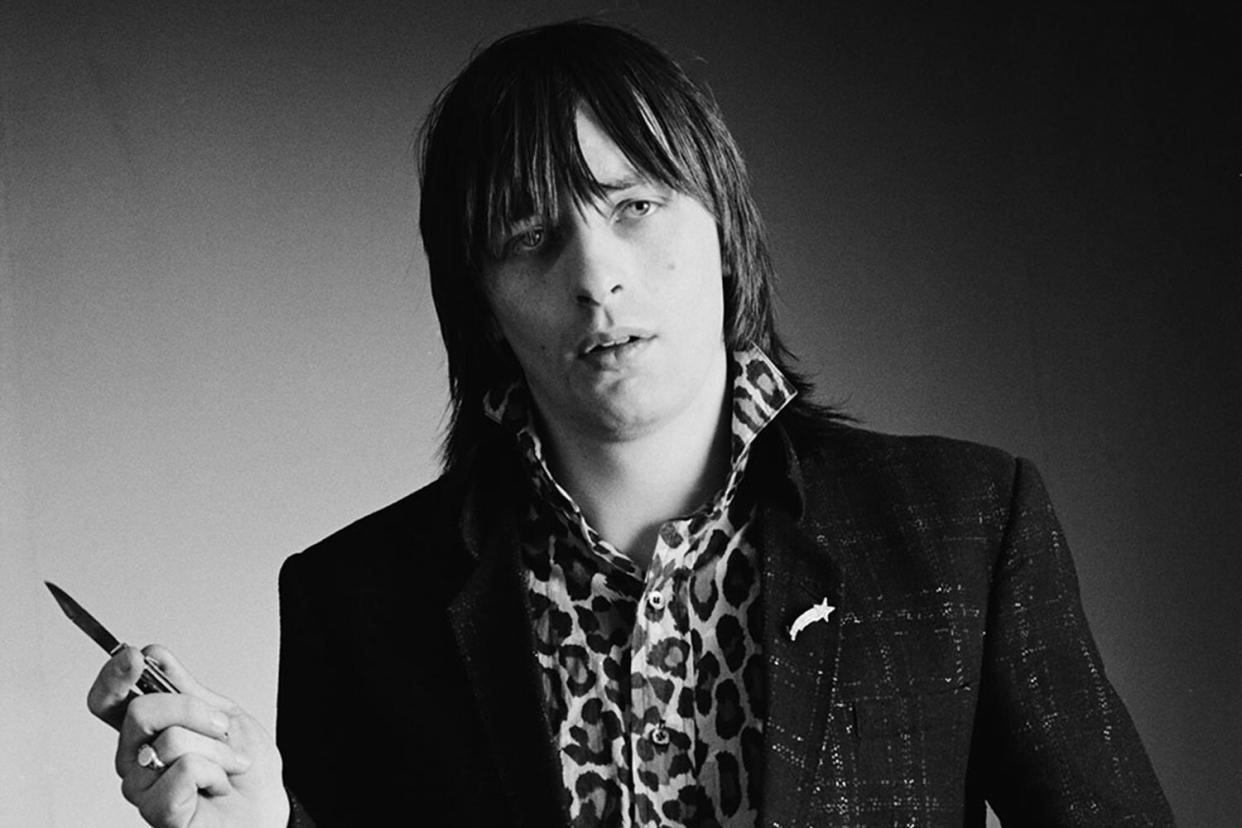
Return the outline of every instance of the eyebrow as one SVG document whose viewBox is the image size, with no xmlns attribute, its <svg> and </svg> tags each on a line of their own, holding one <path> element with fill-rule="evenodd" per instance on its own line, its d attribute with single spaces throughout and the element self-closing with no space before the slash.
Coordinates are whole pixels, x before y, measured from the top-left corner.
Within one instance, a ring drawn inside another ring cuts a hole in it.
<svg viewBox="0 0 1242 828">
<path fill-rule="evenodd" d="M 597 182 L 601 188 L 607 192 L 615 192 L 642 185 L 648 185 L 656 183 L 648 177 L 637 173 L 633 173 L 610 181 L 601 181 Z"/>
</svg>

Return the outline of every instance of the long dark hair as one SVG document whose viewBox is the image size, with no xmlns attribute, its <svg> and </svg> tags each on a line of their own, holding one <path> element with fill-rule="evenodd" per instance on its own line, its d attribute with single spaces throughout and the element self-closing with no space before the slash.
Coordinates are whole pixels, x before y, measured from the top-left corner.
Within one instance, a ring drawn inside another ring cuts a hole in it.
<svg viewBox="0 0 1242 828">
<path fill-rule="evenodd" d="M 420 227 L 429 264 L 432 292 L 447 352 L 452 412 L 442 454 L 446 470 L 458 468 L 484 436 L 483 395 L 521 375 L 516 359 L 497 334 L 479 280 L 495 230 L 521 217 L 557 215 L 557 199 L 567 194 L 581 203 L 603 195 L 578 148 L 574 116 L 580 107 L 587 107 L 639 174 L 697 199 L 715 218 L 720 243 L 725 302 L 724 337 L 730 350 L 759 346 L 800 390 L 798 406 L 821 419 L 837 416 L 809 402 L 809 384 L 788 367 L 791 356 L 776 334 L 773 313 L 773 273 L 762 220 L 753 200 L 744 161 L 713 100 L 701 91 L 669 56 L 633 32 L 592 22 L 572 21 L 521 31 L 502 38 L 475 56 L 435 101 L 421 131 Z"/>
</svg>

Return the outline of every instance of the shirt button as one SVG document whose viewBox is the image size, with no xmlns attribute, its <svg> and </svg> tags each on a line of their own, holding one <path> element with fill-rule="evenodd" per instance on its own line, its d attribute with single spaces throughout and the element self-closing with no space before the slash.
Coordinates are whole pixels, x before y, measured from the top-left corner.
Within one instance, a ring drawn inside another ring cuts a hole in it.
<svg viewBox="0 0 1242 828">
<path fill-rule="evenodd" d="M 650 736 L 651 743 L 659 747 L 663 747 L 669 744 L 670 738 L 668 730 L 662 723 L 653 729 Z"/>
<path fill-rule="evenodd" d="M 661 592 L 652 592 L 647 598 L 648 605 L 653 611 L 660 612 L 665 608 L 666 602 L 665 595 Z"/>
</svg>

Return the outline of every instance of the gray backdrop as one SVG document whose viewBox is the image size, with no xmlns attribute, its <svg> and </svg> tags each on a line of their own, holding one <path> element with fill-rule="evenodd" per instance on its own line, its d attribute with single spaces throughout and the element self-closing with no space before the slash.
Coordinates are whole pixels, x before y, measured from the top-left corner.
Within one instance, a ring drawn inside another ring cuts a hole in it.
<svg viewBox="0 0 1242 828">
<path fill-rule="evenodd" d="M 1242 813 L 1240 595 L 1240 277 L 1238 17 L 1149 12 L 1141 3 L 1043 4 L 755 3 L 445 3 L 213 2 L 22 2 L 0 11 L 0 644 L 0 826 L 135 826 L 111 770 L 112 733 L 89 717 L 82 699 L 103 655 L 61 616 L 40 582 L 55 579 L 126 640 L 169 644 L 204 681 L 273 723 L 277 634 L 275 576 L 282 558 L 432 478 L 444 405 L 443 363 L 417 234 L 413 136 L 423 111 L 476 45 L 522 25 L 587 14 L 635 25 L 665 45 L 714 90 L 750 162 L 781 270 L 782 325 L 824 397 L 884 431 L 945 433 L 1031 456 L 1043 471 L 1077 556 L 1086 606 L 1112 678 L 1128 703 L 1182 824 L 1223 827 Z M 325 663 L 324 681 L 349 681 Z"/>
</svg>

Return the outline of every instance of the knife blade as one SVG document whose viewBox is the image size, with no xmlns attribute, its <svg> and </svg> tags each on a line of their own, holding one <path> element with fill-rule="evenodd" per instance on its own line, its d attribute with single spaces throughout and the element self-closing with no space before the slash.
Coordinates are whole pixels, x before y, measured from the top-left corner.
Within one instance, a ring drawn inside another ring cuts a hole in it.
<svg viewBox="0 0 1242 828">
<path fill-rule="evenodd" d="M 67 617 L 111 656 L 125 646 L 88 612 L 62 589 L 49 581 L 44 582 Z M 133 691 L 140 694 L 160 692 L 173 693 L 179 692 L 177 688 L 150 657 L 144 655 L 144 669 Z"/>
</svg>

